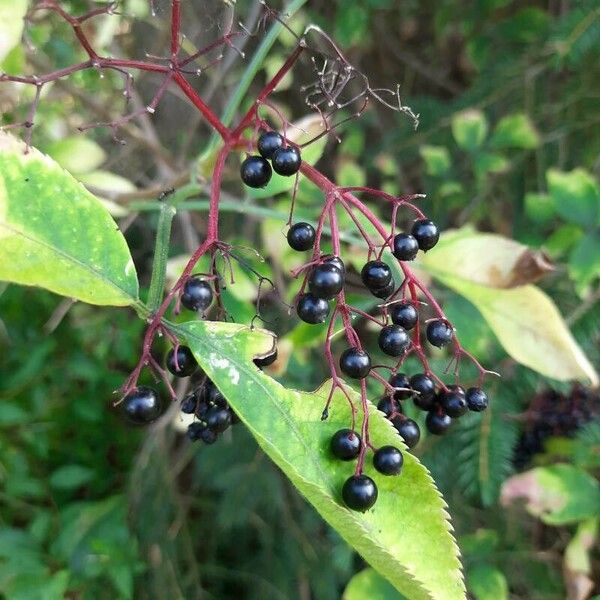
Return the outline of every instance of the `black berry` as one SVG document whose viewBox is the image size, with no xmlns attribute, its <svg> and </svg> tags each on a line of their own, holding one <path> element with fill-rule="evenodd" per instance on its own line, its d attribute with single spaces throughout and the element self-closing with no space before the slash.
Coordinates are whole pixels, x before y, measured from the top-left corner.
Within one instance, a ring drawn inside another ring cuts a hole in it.
<svg viewBox="0 0 600 600">
<path fill-rule="evenodd" d="M 403 461 L 403 457 L 401 451 L 394 446 L 388 445 L 380 448 L 374 453 L 373 460 L 373 465 L 378 472 L 384 475 L 398 475 L 402 469 Z"/>
<path fill-rule="evenodd" d="M 218 433 L 215 431 L 207 427 L 205 427 L 200 433 L 200 438 L 204 443 L 208 445 L 212 444 L 217 441 L 218 437 Z"/>
<path fill-rule="evenodd" d="M 149 387 L 144 386 L 140 386 L 125 396 L 122 403 L 122 410 L 130 422 L 137 424 L 147 424 L 157 419 L 162 413 L 163 408 L 160 398 L 155 390 Z"/>
<path fill-rule="evenodd" d="M 393 244 L 393 254 L 398 260 L 405 261 L 413 261 L 417 254 L 419 249 L 419 244 L 417 240 L 412 234 L 400 233 L 394 237 Z"/>
<path fill-rule="evenodd" d="M 387 287 L 392 278 L 392 273 L 390 267 L 382 261 L 378 260 L 373 260 L 366 263 L 361 270 L 361 277 L 364 284 L 370 291 L 375 290 L 380 290 Z"/>
<path fill-rule="evenodd" d="M 401 326 L 407 330 L 413 329 L 418 320 L 418 313 L 414 305 L 409 301 L 406 300 L 392 305 L 389 309 L 391 319 L 393 323 Z"/>
<path fill-rule="evenodd" d="M 408 418 L 395 417 L 392 422 L 394 426 L 404 441 L 408 448 L 413 448 L 420 441 L 420 429 L 417 423 L 413 420 Z"/>
<path fill-rule="evenodd" d="M 354 475 L 347 479 L 342 488 L 342 498 L 347 507 L 353 510 L 364 512 L 373 506 L 377 500 L 378 492 L 375 482 L 369 476 L 363 475 Z"/>
<path fill-rule="evenodd" d="M 414 237 L 417 241 L 419 248 L 424 251 L 430 250 L 432 248 L 436 245 L 439 239 L 439 231 L 435 223 L 428 219 L 419 219 L 414 222 L 411 232 Z"/>
<path fill-rule="evenodd" d="M 433 345 L 440 348 L 448 344 L 452 340 L 453 334 L 453 329 L 449 323 L 441 318 L 428 322 L 426 334 L 428 341 Z"/>
<path fill-rule="evenodd" d="M 393 398 L 387 397 L 389 396 L 385 396 L 378 401 L 377 407 L 380 411 L 384 413 L 388 419 L 394 415 L 402 413 L 402 409 L 398 401 Z"/>
<path fill-rule="evenodd" d="M 339 268 L 332 263 L 322 263 L 314 268 L 310 276 L 308 284 L 310 292 L 316 297 L 326 300 L 331 300 L 343 289 L 344 281 L 344 277 Z"/>
<path fill-rule="evenodd" d="M 175 350 L 171 349 L 168 353 L 166 359 L 166 365 L 169 371 L 174 375 L 180 377 L 186 377 L 192 374 L 197 369 L 197 363 L 189 347 L 181 345 L 177 347 L 177 354 L 175 357 Z"/>
<path fill-rule="evenodd" d="M 297 313 L 300 319 L 305 322 L 311 324 L 316 324 L 323 323 L 329 314 L 330 307 L 326 299 L 316 297 L 310 293 L 299 296 L 297 304 Z"/>
<path fill-rule="evenodd" d="M 392 278 L 387 286 L 383 288 L 374 290 L 370 290 L 373 295 L 381 299 L 385 299 L 392 295 L 395 290 L 395 282 L 392 276 Z"/>
<path fill-rule="evenodd" d="M 257 142 L 257 148 L 262 157 L 266 159 L 271 159 L 275 151 L 282 147 L 283 147 L 284 139 L 282 135 L 274 131 L 269 131 L 261 134 Z"/>
<path fill-rule="evenodd" d="M 275 362 L 278 356 L 277 348 L 275 349 L 264 357 L 257 358 L 253 361 L 256 366 L 261 369 L 271 365 Z"/>
<path fill-rule="evenodd" d="M 435 384 L 432 378 L 424 374 L 416 374 L 410 378 L 410 386 L 415 393 L 414 400 L 415 405 L 423 410 L 431 410 L 435 402 Z"/>
<path fill-rule="evenodd" d="M 248 186 L 254 188 L 261 188 L 266 186 L 270 180 L 272 175 L 271 167 L 266 159 L 261 156 L 250 156 L 241 163 L 240 174 L 243 182 Z"/>
<path fill-rule="evenodd" d="M 359 435 L 350 429 L 340 429 L 332 436 L 330 443 L 330 448 L 333 455 L 337 458 L 344 461 L 348 461 L 352 460 L 358 456 L 360 449 L 361 439 Z"/>
<path fill-rule="evenodd" d="M 205 311 L 210 305 L 213 299 L 213 292 L 209 283 L 196 277 L 192 277 L 186 281 L 183 287 L 183 291 L 181 297 L 181 302 L 184 307 L 190 310 L 197 311 Z"/>
<path fill-rule="evenodd" d="M 231 424 L 231 413 L 230 409 L 217 406 L 213 406 L 206 412 L 206 422 L 209 428 L 210 429 L 218 433 L 225 431 Z"/>
<path fill-rule="evenodd" d="M 380 349 L 389 356 L 397 357 L 402 355 L 410 347 L 410 337 L 404 328 L 398 325 L 390 325 L 382 328 L 378 340 Z"/>
<path fill-rule="evenodd" d="M 485 392 L 480 388 L 472 387 L 467 390 L 465 396 L 467 404 L 469 410 L 476 412 L 480 412 L 486 409 L 488 405 L 488 398 Z"/>
<path fill-rule="evenodd" d="M 205 423 L 199 422 L 193 422 L 188 426 L 186 434 L 188 438 L 192 441 L 197 441 L 195 440 L 201 439 L 202 433 L 207 427 Z"/>
<path fill-rule="evenodd" d="M 431 434 L 438 435 L 443 435 L 450 426 L 452 421 L 451 417 L 444 413 L 436 410 L 431 410 L 426 417 L 426 425 L 427 429 Z"/>
<path fill-rule="evenodd" d="M 468 410 L 467 403 L 465 396 L 465 392 L 463 388 L 459 386 L 448 386 L 448 391 L 442 391 L 439 396 L 439 402 L 446 414 L 453 418 L 461 417 Z"/>
<path fill-rule="evenodd" d="M 409 398 L 413 395 L 413 390 L 411 389 L 409 380 L 407 376 L 403 373 L 396 373 L 390 377 L 389 382 L 392 387 L 397 388 L 405 388 L 403 389 L 399 389 L 394 392 L 394 398 L 397 400 L 403 400 Z"/>
<path fill-rule="evenodd" d="M 181 402 L 181 411 L 186 414 L 192 414 L 195 412 L 198 401 L 195 391 L 185 396 Z"/>
<path fill-rule="evenodd" d="M 299 222 L 291 226 L 287 234 L 287 240 L 290 247 L 297 251 L 306 251 L 313 247 L 315 239 L 315 230 L 311 224 L 304 222 Z"/>
<path fill-rule="evenodd" d="M 330 263 L 336 266 L 343 273 L 341 274 L 345 274 L 345 265 L 342 259 L 338 256 L 329 256 L 323 260 L 323 262 Z"/>
<path fill-rule="evenodd" d="M 290 146 L 277 149 L 273 154 L 272 159 L 273 170 L 277 173 L 284 176 L 290 176 L 295 174 L 299 170 L 301 163 L 301 157 L 300 152 L 296 147 Z"/>
<path fill-rule="evenodd" d="M 371 360 L 369 355 L 365 352 L 353 347 L 345 350 L 342 354 L 339 362 L 341 371 L 349 377 L 356 379 L 361 379 L 367 376 L 371 367 Z"/>
</svg>

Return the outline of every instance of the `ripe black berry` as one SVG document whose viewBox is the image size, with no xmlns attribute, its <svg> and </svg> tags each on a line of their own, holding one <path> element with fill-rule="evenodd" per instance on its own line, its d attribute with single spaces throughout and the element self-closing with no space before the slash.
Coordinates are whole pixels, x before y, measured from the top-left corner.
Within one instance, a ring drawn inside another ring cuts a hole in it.
<svg viewBox="0 0 600 600">
<path fill-rule="evenodd" d="M 420 429 L 417 423 L 413 420 L 408 418 L 395 417 L 392 422 L 394 426 L 404 441 L 408 448 L 412 448 L 420 441 Z"/>
<path fill-rule="evenodd" d="M 131 392 L 123 399 L 122 406 L 125 415 L 132 423 L 139 424 L 146 424 L 152 422 L 160 416 L 163 408 L 160 398 L 155 390 L 149 387 L 143 386 L 139 386 L 137 389 Z"/>
<path fill-rule="evenodd" d="M 310 293 L 299 296 L 297 303 L 297 313 L 300 319 L 305 322 L 311 324 L 316 324 L 323 323 L 326 319 L 329 313 L 330 308 L 327 300 L 317 297 Z"/>
<path fill-rule="evenodd" d="M 486 409 L 488 405 L 488 398 L 485 392 L 480 388 L 472 387 L 467 390 L 465 396 L 467 404 L 469 410 L 476 412 L 480 412 Z"/>
<path fill-rule="evenodd" d="M 254 188 L 261 188 L 266 186 L 270 180 L 272 175 L 272 170 L 267 160 L 260 156 L 250 156 L 241 163 L 240 174 L 243 182 L 248 186 Z"/>
<path fill-rule="evenodd" d="M 413 235 L 404 233 L 399 233 L 394 237 L 393 244 L 393 254 L 398 260 L 405 261 L 413 261 L 417 254 L 419 249 L 419 244 Z"/>
<path fill-rule="evenodd" d="M 375 290 L 370 290 L 373 295 L 381 299 L 385 299 L 392 295 L 395 290 L 396 285 L 394 280 L 392 276 L 392 278 L 387 286 L 383 288 Z"/>
<path fill-rule="evenodd" d="M 257 148 L 262 157 L 266 159 L 271 159 L 275 151 L 282 147 L 284 142 L 283 136 L 274 131 L 269 131 L 261 134 L 257 142 Z"/>
<path fill-rule="evenodd" d="M 448 391 L 442 391 L 439 396 L 439 402 L 446 414 L 453 418 L 461 417 L 468 409 L 464 389 L 459 386 L 448 386 Z"/>
<path fill-rule="evenodd" d="M 299 170 L 301 163 L 301 157 L 300 152 L 296 147 L 290 146 L 277 149 L 273 154 L 272 159 L 273 170 L 277 173 L 284 176 L 290 176 L 295 174 Z"/>
<path fill-rule="evenodd" d="M 330 443 L 330 448 L 333 455 L 337 458 L 344 461 L 348 461 L 352 460 L 358 456 L 360 449 L 361 438 L 358 434 L 350 429 L 340 429 L 332 436 Z"/>
<path fill-rule="evenodd" d="M 333 264 L 343 273 L 341 274 L 345 274 L 345 265 L 342 259 L 338 256 L 329 256 L 322 261 L 324 262 Z"/>
<path fill-rule="evenodd" d="M 344 282 L 344 275 L 336 265 L 330 262 L 320 264 L 314 268 L 310 276 L 308 284 L 311 293 L 318 298 L 329 300 L 333 299 L 343 288 Z"/>
<path fill-rule="evenodd" d="M 189 347 L 181 345 L 177 347 L 177 353 L 176 358 L 174 349 L 171 349 L 168 353 L 166 359 L 166 365 L 169 371 L 174 375 L 180 377 L 186 377 L 192 374 L 197 369 L 197 363 Z"/>
<path fill-rule="evenodd" d="M 188 426 L 186 434 L 188 438 L 192 441 L 197 441 L 195 440 L 201 439 L 202 433 L 207 427 L 205 423 L 199 422 L 198 421 L 192 423 Z"/>
<path fill-rule="evenodd" d="M 364 512 L 373 506 L 377 500 L 378 492 L 375 482 L 368 476 L 362 474 L 360 475 L 354 475 L 347 479 L 342 488 L 342 498 L 347 507 L 353 510 Z"/>
<path fill-rule="evenodd" d="M 361 379 L 367 376 L 371 367 L 371 360 L 369 355 L 365 352 L 354 347 L 345 350 L 342 354 L 339 362 L 341 371 L 349 377 L 356 379 Z"/>
<path fill-rule="evenodd" d="M 390 316 L 393 323 L 402 326 L 404 329 L 409 330 L 415 326 L 418 320 L 418 313 L 414 305 L 409 301 L 407 300 L 394 304 L 390 307 Z"/>
<path fill-rule="evenodd" d="M 373 260 L 366 263 L 361 270 L 361 277 L 364 284 L 370 291 L 375 290 L 380 290 L 387 287 L 391 280 L 392 274 L 390 267 L 382 261 L 378 260 Z"/>
<path fill-rule="evenodd" d="M 373 465 L 377 471 L 384 475 L 398 475 L 402 469 L 403 461 L 403 457 L 401 452 L 398 448 L 388 445 L 380 448 L 374 453 L 373 460 Z"/>
<path fill-rule="evenodd" d="M 253 361 L 256 366 L 261 369 L 268 366 L 272 364 L 277 360 L 278 354 L 277 349 L 274 349 L 272 352 L 263 357 L 257 358 Z"/>
<path fill-rule="evenodd" d="M 215 431 L 207 427 L 205 427 L 200 433 L 200 438 L 204 443 L 208 445 L 212 444 L 217 441 L 218 437 L 218 433 Z"/>
<path fill-rule="evenodd" d="M 183 287 L 183 291 L 181 297 L 181 302 L 184 307 L 190 310 L 197 311 L 205 311 L 211 304 L 213 297 L 212 288 L 208 282 L 196 277 L 192 277 L 186 281 Z"/>
<path fill-rule="evenodd" d="M 383 352 L 390 356 L 397 357 L 403 354 L 410 347 L 410 338 L 405 329 L 398 325 L 390 325 L 382 328 L 378 340 L 379 346 Z"/>
<path fill-rule="evenodd" d="M 387 418 L 393 417 L 391 415 L 402 414 L 402 409 L 400 403 L 396 400 L 387 396 L 385 396 L 378 401 L 377 407 L 380 411 L 384 413 Z"/>
<path fill-rule="evenodd" d="M 195 412 L 198 401 L 197 394 L 193 392 L 184 397 L 181 403 L 181 411 L 186 414 L 192 414 Z"/>
<path fill-rule="evenodd" d="M 413 394 L 408 377 L 403 373 L 396 373 L 390 377 L 389 382 L 392 387 L 397 388 L 405 388 L 403 389 L 399 389 L 394 392 L 394 398 L 397 400 L 403 400 L 411 397 Z"/>
<path fill-rule="evenodd" d="M 419 219 L 414 222 L 411 232 L 414 237 L 417 241 L 419 248 L 424 251 L 430 250 L 432 248 L 437 244 L 439 237 L 439 231 L 437 225 L 429 219 Z"/>
<path fill-rule="evenodd" d="M 225 431 L 231 424 L 231 411 L 227 408 L 222 408 L 217 406 L 213 406 L 206 412 L 206 422 L 209 428 L 210 429 L 218 433 Z"/>
<path fill-rule="evenodd" d="M 311 224 L 304 222 L 299 222 L 291 226 L 287 234 L 287 240 L 290 247 L 297 251 L 306 251 L 313 247 L 315 239 L 315 230 Z"/>
<path fill-rule="evenodd" d="M 442 319 L 437 319 L 428 323 L 426 334 L 428 341 L 433 345 L 440 348 L 448 344 L 452 340 L 453 334 L 453 329 L 449 323 Z"/>
<path fill-rule="evenodd" d="M 431 410 L 435 402 L 435 384 L 432 378 L 424 374 L 416 374 L 410 378 L 410 386 L 415 393 L 414 400 L 415 405 L 423 410 Z"/>
<path fill-rule="evenodd" d="M 426 417 L 426 427 L 431 434 L 437 435 L 441 435 L 445 433 L 451 424 L 452 420 L 451 417 L 444 413 L 436 410 L 431 410 Z"/>
</svg>

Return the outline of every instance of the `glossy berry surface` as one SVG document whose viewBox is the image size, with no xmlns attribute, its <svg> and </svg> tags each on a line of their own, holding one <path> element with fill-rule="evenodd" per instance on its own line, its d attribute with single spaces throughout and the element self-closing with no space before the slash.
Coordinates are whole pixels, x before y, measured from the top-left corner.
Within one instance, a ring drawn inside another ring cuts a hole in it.
<svg viewBox="0 0 600 600">
<path fill-rule="evenodd" d="M 393 244 L 393 254 L 398 260 L 405 261 L 413 261 L 419 251 L 419 245 L 417 240 L 413 235 L 405 233 L 399 233 L 394 237 Z"/>
<path fill-rule="evenodd" d="M 322 263 L 314 268 L 310 276 L 308 283 L 310 292 L 316 297 L 326 300 L 331 300 L 343 289 L 344 281 L 344 276 L 340 269 L 332 263 Z"/>
<path fill-rule="evenodd" d="M 454 333 L 450 324 L 446 321 L 442 319 L 437 319 L 428 323 L 426 332 L 426 336 L 429 342 L 433 345 L 440 348 L 451 342 Z"/>
<path fill-rule="evenodd" d="M 418 320 L 418 312 L 414 305 L 409 301 L 402 301 L 389 307 L 390 318 L 394 324 L 402 326 L 406 330 L 411 330 L 416 324 Z"/>
<path fill-rule="evenodd" d="M 377 260 L 373 260 L 366 263 L 361 270 L 361 278 L 365 286 L 370 290 L 380 290 L 387 287 L 392 278 L 392 273 L 390 267 L 385 262 Z"/>
<path fill-rule="evenodd" d="M 215 405 L 208 409 L 206 416 L 206 422 L 209 429 L 218 433 L 225 431 L 231 424 L 231 411 L 227 408 L 223 408 Z"/>
<path fill-rule="evenodd" d="M 280 175 L 287 176 L 291 176 L 298 172 L 301 164 L 301 157 L 300 152 L 296 147 L 290 146 L 277 149 L 272 156 L 272 162 L 273 170 Z"/>
<path fill-rule="evenodd" d="M 258 139 L 257 144 L 257 148 L 261 156 L 266 159 L 271 159 L 276 150 L 283 147 L 284 139 L 282 135 L 275 131 L 269 131 L 261 134 Z"/>
<path fill-rule="evenodd" d="M 386 287 L 380 289 L 370 290 L 373 295 L 381 299 L 385 299 L 391 296 L 394 291 L 396 286 L 393 276 L 389 283 Z"/>
<path fill-rule="evenodd" d="M 420 429 L 417 423 L 413 420 L 409 418 L 396 417 L 392 421 L 392 423 L 404 441 L 408 448 L 412 448 L 417 445 L 420 439 Z"/>
<path fill-rule="evenodd" d="M 147 424 L 157 419 L 162 413 L 162 404 L 160 398 L 155 390 L 146 386 L 140 386 L 123 398 L 122 407 L 123 412 L 130 422 L 137 424 Z"/>
<path fill-rule="evenodd" d="M 352 460 L 358 456 L 360 449 L 361 438 L 358 434 L 350 429 L 339 429 L 332 437 L 330 443 L 330 448 L 333 455 L 337 458 L 344 461 L 348 461 Z"/>
<path fill-rule="evenodd" d="M 403 389 L 399 389 L 394 392 L 394 398 L 397 400 L 403 400 L 409 398 L 414 394 L 410 386 L 410 382 L 406 374 L 402 373 L 396 373 L 391 376 L 389 380 L 390 385 L 395 388 L 405 388 Z"/>
<path fill-rule="evenodd" d="M 416 374 L 410 378 L 410 386 L 415 393 L 414 400 L 415 405 L 424 410 L 429 410 L 433 407 L 435 400 L 435 384 L 432 378 L 424 374 Z"/>
<path fill-rule="evenodd" d="M 299 296 L 297 303 L 297 313 L 300 319 L 305 322 L 311 324 L 316 324 L 323 323 L 329 314 L 330 309 L 329 304 L 325 299 L 317 297 L 310 293 Z"/>
<path fill-rule="evenodd" d="M 419 249 L 425 251 L 429 250 L 435 246 L 439 239 L 439 231 L 437 225 L 432 221 L 428 219 L 420 219 L 415 221 L 412 227 L 411 234 L 417 241 Z"/>
<path fill-rule="evenodd" d="M 304 222 L 298 222 L 291 226 L 287 234 L 287 240 L 290 247 L 297 251 L 305 251 L 310 249 L 313 247 L 315 240 L 315 230 L 311 224 Z"/>
<path fill-rule="evenodd" d="M 377 500 L 378 492 L 375 482 L 369 476 L 363 475 L 354 475 L 347 479 L 342 488 L 342 498 L 347 507 L 353 510 L 364 512 L 373 506 Z"/>
<path fill-rule="evenodd" d="M 193 391 L 185 397 L 181 402 L 181 406 L 180 407 L 182 412 L 186 414 L 192 414 L 195 412 L 198 400 L 196 395 Z"/>
<path fill-rule="evenodd" d="M 345 274 L 346 268 L 345 270 L 345 265 L 342 259 L 338 256 L 330 256 L 325 258 L 324 258 L 323 262 L 332 264 L 336 266 L 342 273 L 343 274 Z"/>
<path fill-rule="evenodd" d="M 177 355 L 175 355 L 175 350 L 173 349 L 169 350 L 166 359 L 166 365 L 169 371 L 174 375 L 178 377 L 186 377 L 192 374 L 197 369 L 197 363 L 189 347 L 181 345 L 177 347 Z"/>
<path fill-rule="evenodd" d="M 471 387 L 466 391 L 465 396 L 467 405 L 469 410 L 476 412 L 480 412 L 486 409 L 488 405 L 488 399 L 487 395 L 481 388 L 475 387 Z"/>
<path fill-rule="evenodd" d="M 374 453 L 373 460 L 373 465 L 378 472 L 384 475 L 398 475 L 402 469 L 403 463 L 403 456 L 400 450 L 394 446 L 388 445 L 380 448 Z"/>
<path fill-rule="evenodd" d="M 277 360 L 278 354 L 277 349 L 275 349 L 264 357 L 256 358 L 253 361 L 256 366 L 261 369 L 271 365 Z"/>
<path fill-rule="evenodd" d="M 411 343 L 409 335 L 404 328 L 398 325 L 390 325 L 382 328 L 378 340 L 379 348 L 386 354 L 390 356 L 397 357 L 405 353 L 408 349 Z"/>
<path fill-rule="evenodd" d="M 342 354 L 339 361 L 341 372 L 350 377 L 356 379 L 361 379 L 367 376 L 371 367 L 371 360 L 369 355 L 365 352 L 353 347 L 345 350 Z"/>
<path fill-rule="evenodd" d="M 466 413 L 468 409 L 464 389 L 459 386 L 448 386 L 448 390 L 440 392 L 439 398 L 439 402 L 446 414 L 453 418 L 457 418 Z"/>
<path fill-rule="evenodd" d="M 400 414 L 402 413 L 401 405 L 398 401 L 392 398 L 386 396 L 386 397 L 381 398 L 377 405 L 378 410 L 384 413 L 387 418 L 389 418 L 393 415 Z"/>
<path fill-rule="evenodd" d="M 267 160 L 261 156 L 248 156 L 242 163 L 240 169 L 240 175 L 243 182 L 248 186 L 254 188 L 261 188 L 266 186 L 270 180 L 272 175 L 272 170 Z"/>
<path fill-rule="evenodd" d="M 213 298 L 213 292 L 211 286 L 208 282 L 196 277 L 192 277 L 186 281 L 183 287 L 183 291 L 181 297 L 181 302 L 184 307 L 193 311 L 205 311 L 211 305 Z"/>
<path fill-rule="evenodd" d="M 438 435 L 443 435 L 449 428 L 452 422 L 451 417 L 444 413 L 436 410 L 431 410 L 426 417 L 426 425 L 427 429 L 431 434 Z"/>
</svg>

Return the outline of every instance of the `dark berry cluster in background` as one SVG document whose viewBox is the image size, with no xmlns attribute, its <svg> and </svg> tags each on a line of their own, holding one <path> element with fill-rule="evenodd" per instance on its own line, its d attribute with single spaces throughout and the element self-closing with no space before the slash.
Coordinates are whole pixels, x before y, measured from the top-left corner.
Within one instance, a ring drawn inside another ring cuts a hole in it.
<svg viewBox="0 0 600 600">
<path fill-rule="evenodd" d="M 535 455 L 544 452 L 544 442 L 551 437 L 573 437 L 581 427 L 590 421 L 600 416 L 600 392 L 585 387 L 580 384 L 575 384 L 567 395 L 552 389 L 545 389 L 535 396 L 526 414 L 525 425 L 514 452 L 513 463 L 517 469 L 522 469 L 528 466 Z"/>
</svg>

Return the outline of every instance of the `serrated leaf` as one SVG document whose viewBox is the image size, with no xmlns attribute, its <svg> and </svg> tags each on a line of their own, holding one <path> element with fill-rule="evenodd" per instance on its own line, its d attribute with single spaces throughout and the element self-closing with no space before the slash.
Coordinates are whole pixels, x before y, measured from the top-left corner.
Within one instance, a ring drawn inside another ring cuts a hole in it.
<svg viewBox="0 0 600 600">
<path fill-rule="evenodd" d="M 351 418 L 348 404 L 341 392 L 335 393 L 329 419 L 321 422 L 321 415 L 328 393 L 327 385 L 313 393 L 289 390 L 257 369 L 251 361 L 254 356 L 266 353 L 273 347 L 273 337 L 267 333 L 232 324 L 198 321 L 176 326 L 174 330 L 189 345 L 200 365 L 225 396 L 264 450 L 316 509 L 338 532 L 351 545 L 401 592 L 410 599 L 444 599 L 465 598 L 456 545 L 450 533 L 445 505 L 426 470 L 413 455 L 406 452 L 403 473 L 397 478 L 379 476 L 368 463 L 365 471 L 375 479 L 379 488 L 379 498 L 374 508 L 364 514 L 350 511 L 343 506 L 339 493 L 345 479 L 353 473 L 355 465 L 333 460 L 328 451 L 329 440 L 337 429 L 348 426 Z M 370 404 L 370 437 L 374 445 L 399 444 L 401 440 L 385 417 Z M 358 401 L 356 393 L 349 391 L 353 400 Z"/>
<path fill-rule="evenodd" d="M 476 600 L 507 600 L 509 596 L 508 591 L 508 583 L 504 574 L 493 566 L 483 565 L 477 565 L 467 571 L 467 583 L 469 591 L 472 593 Z"/>
<path fill-rule="evenodd" d="M 454 138 L 458 145 L 465 150 L 472 152 L 479 148 L 485 140 L 488 130 L 488 123 L 484 113 L 476 109 L 469 109 L 453 115 L 451 122 L 451 127 Z"/>
<path fill-rule="evenodd" d="M 525 498 L 527 511 L 547 524 L 554 525 L 562 525 L 574 523 L 596 517 L 600 514 L 600 485 L 597 480 L 585 471 L 569 464 L 558 464 L 547 467 L 535 468 L 510 478 L 503 485 L 501 498 L 504 506 L 520 498 Z"/>
<path fill-rule="evenodd" d="M 25 145 L 6 133 L 0 133 L 0 279 L 26 285 L 43 287 L 53 292 L 94 304 L 122 306 L 134 304 L 138 296 L 138 283 L 135 268 L 127 245 L 116 224 L 102 204 L 69 174 L 50 158 L 33 149 L 25 153 Z"/>
<path fill-rule="evenodd" d="M 5 58 L 12 48 L 16 46 L 20 41 L 24 25 L 24 18 L 26 14 L 28 5 L 28 0 L 0 0 L 0 63 Z"/>
<path fill-rule="evenodd" d="M 566 173 L 555 169 L 549 169 L 546 174 L 549 190 L 557 212 L 567 220 L 578 224 L 584 227 L 592 227 L 599 223 L 600 215 L 600 189 L 596 181 L 591 174 L 584 169 L 578 168 Z"/>
<path fill-rule="evenodd" d="M 105 152 L 97 143 L 90 139 L 80 136 L 71 136 L 51 143 L 46 150 L 48 155 L 64 168 L 73 174 L 80 174 L 87 173 L 94 170 L 102 164 L 106 158 Z"/>
<path fill-rule="evenodd" d="M 537 147 L 540 142 L 539 134 L 528 116 L 521 113 L 504 116 L 496 126 L 491 138 L 491 144 L 497 148 L 513 148 L 532 149 Z"/>
<path fill-rule="evenodd" d="M 341 600 L 364 600 L 368 598 L 370 600 L 404 600 L 406 597 L 401 594 L 384 578 L 374 569 L 368 568 L 354 575 L 346 587 Z"/>
<path fill-rule="evenodd" d="M 451 165 L 451 159 L 448 150 L 442 146 L 424 145 L 419 148 L 420 154 L 425 163 L 427 174 L 434 176 L 441 176 L 448 172 Z"/>
</svg>

